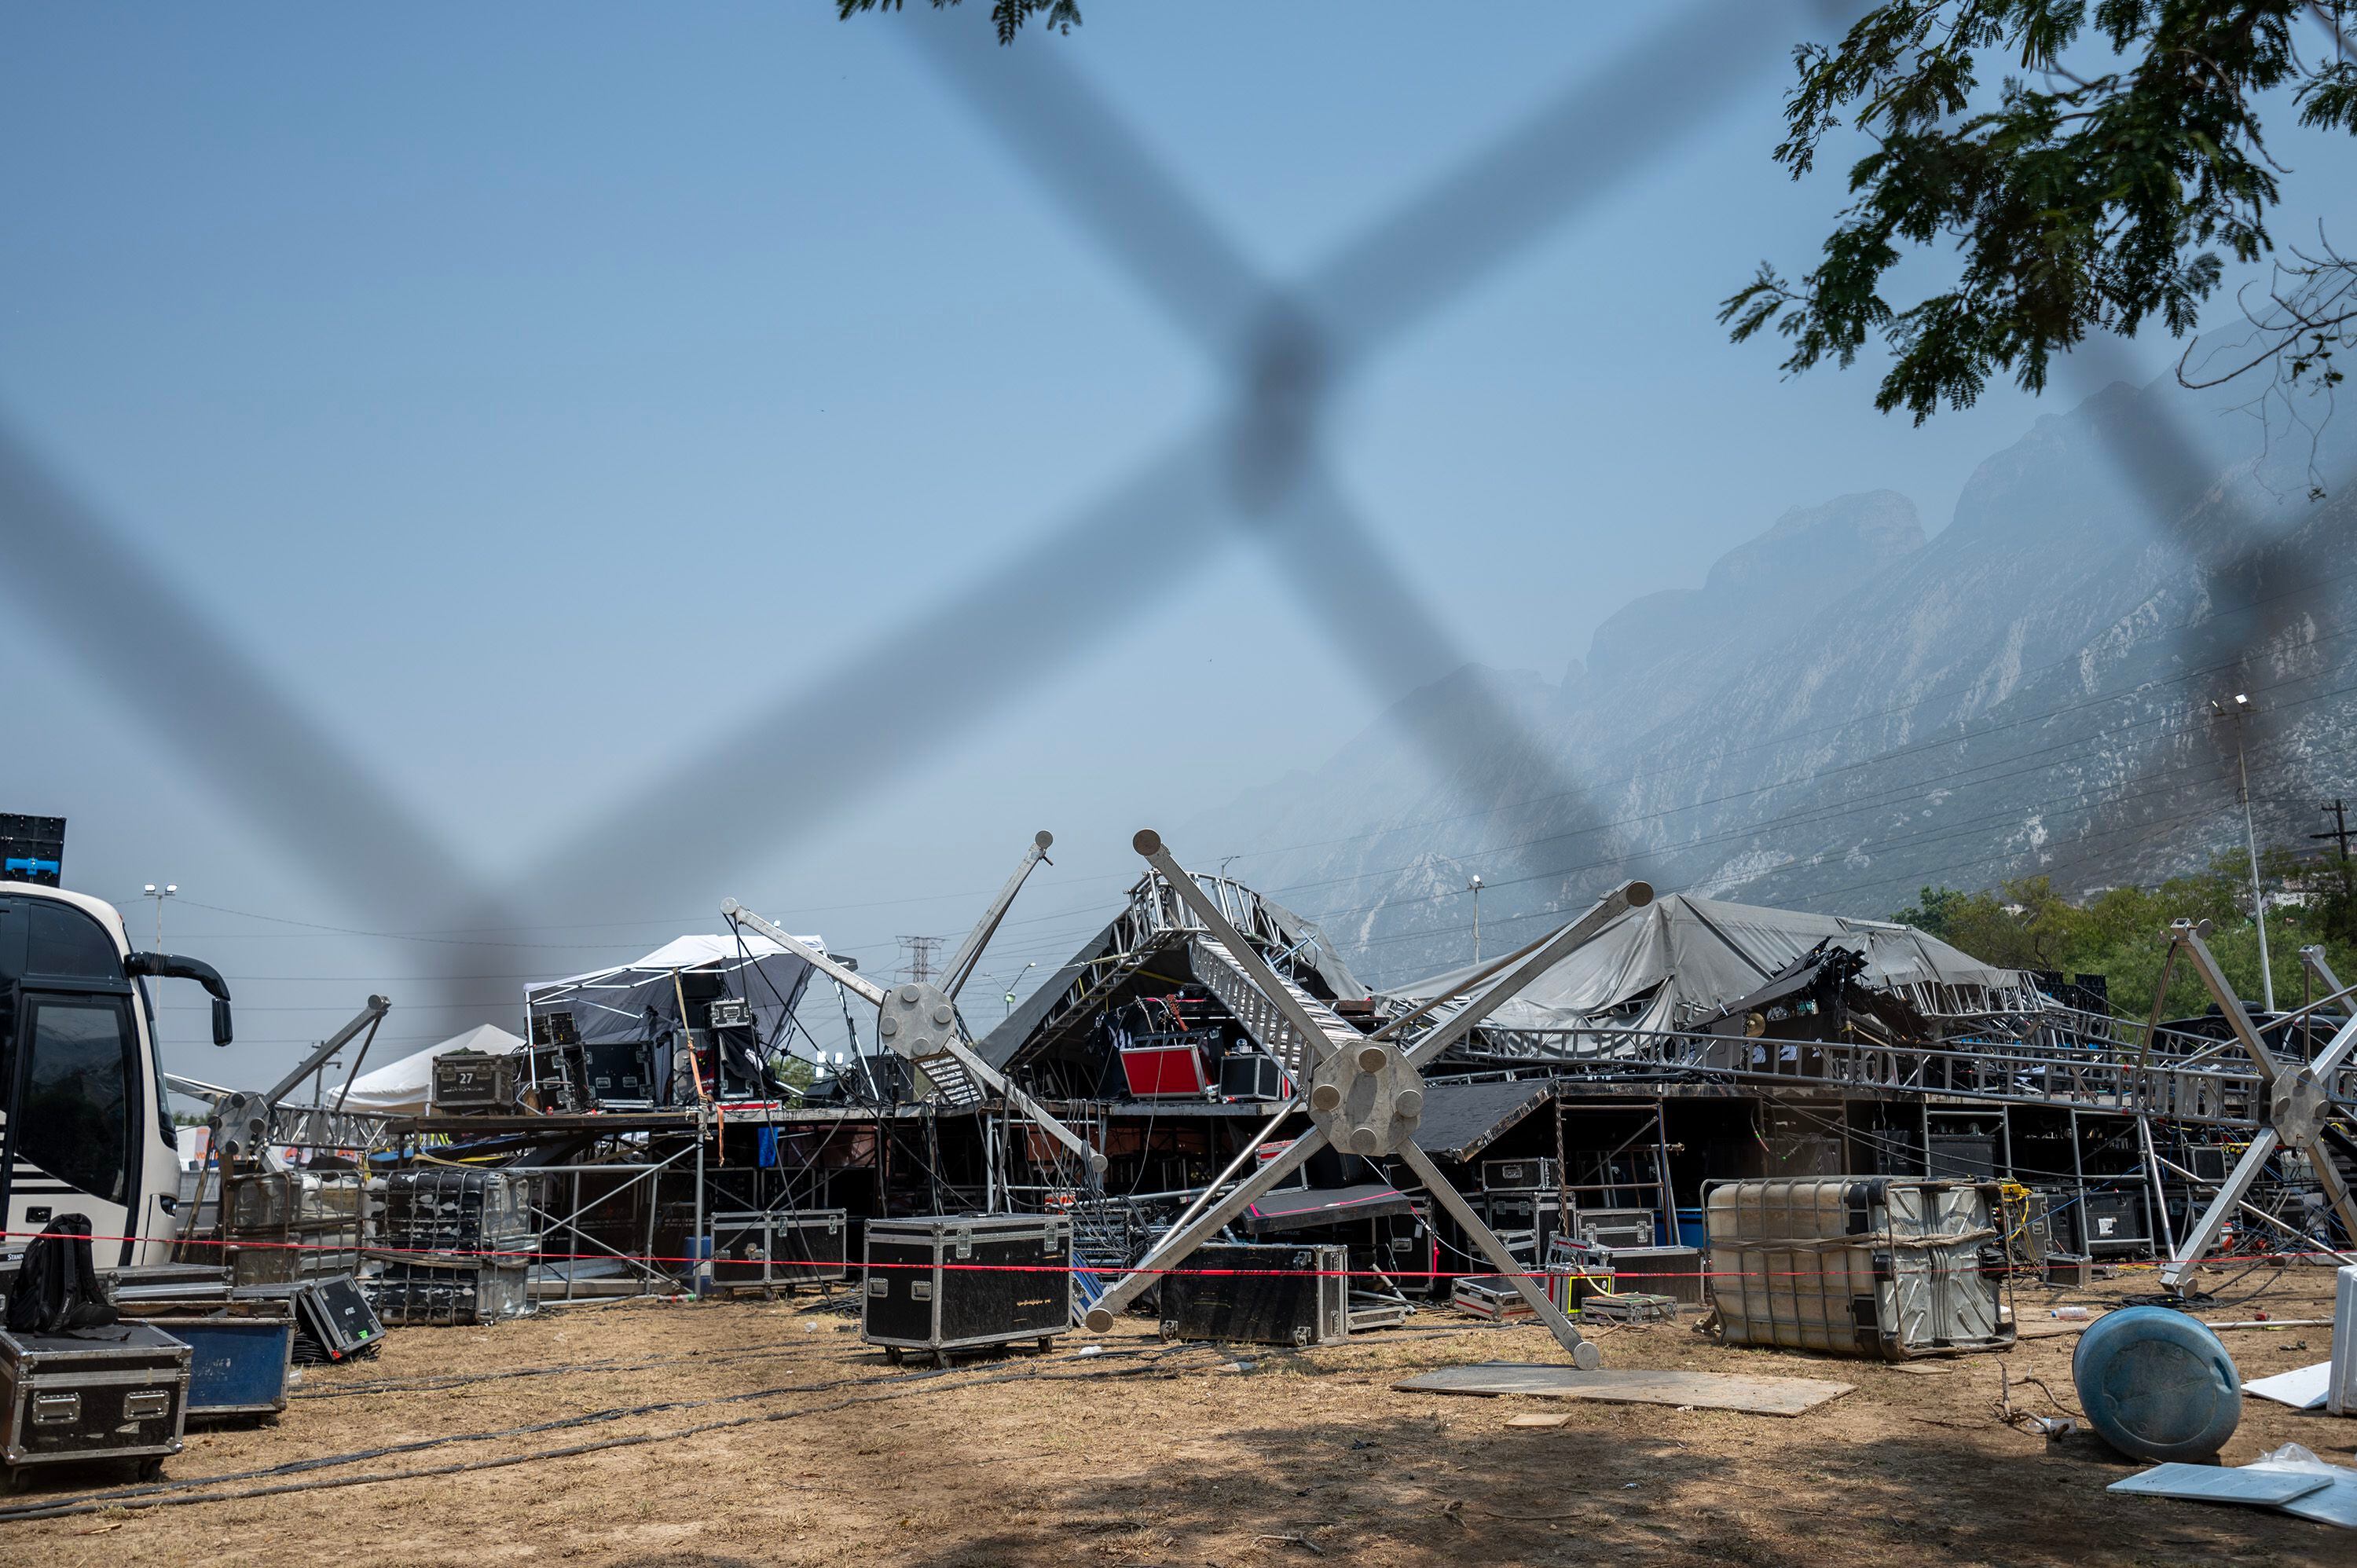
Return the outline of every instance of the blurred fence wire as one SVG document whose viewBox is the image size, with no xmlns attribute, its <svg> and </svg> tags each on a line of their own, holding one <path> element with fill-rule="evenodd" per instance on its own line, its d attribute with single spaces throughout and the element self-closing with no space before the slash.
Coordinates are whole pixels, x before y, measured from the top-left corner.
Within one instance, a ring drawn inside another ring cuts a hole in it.
<svg viewBox="0 0 2357 1568">
<path fill-rule="evenodd" d="M 920 605 L 764 704 L 739 727 L 615 802 L 498 886 L 466 866 L 434 824 L 439 807 L 394 794 L 382 771 L 303 709 L 285 680 L 248 655 L 223 619 L 184 596 L 108 521 L 61 487 L 21 442 L 0 431 L 0 507 L 16 568 L 0 577 L 41 635 L 285 854 L 374 919 L 495 931 L 528 908 L 591 908 L 612 892 L 611 844 L 662 843 L 664 854 L 636 890 L 659 896 L 704 892 L 746 857 L 776 852 L 942 757 L 1007 704 L 1110 644 L 1138 589 L 1174 587 L 1237 545 L 1267 551 L 1302 614 L 1371 691 L 1384 698 L 1469 662 L 1460 642 L 1354 505 L 1320 446 L 1328 409 L 1354 377 L 1522 251 L 1634 182 L 1732 96 L 1788 71 L 1789 47 L 1849 8 L 1769 0 L 1711 0 L 1663 10 L 1617 59 L 1601 59 L 1443 177 L 1403 198 L 1296 279 L 1267 277 L 1060 48 L 995 47 L 990 32 L 952 14 L 909 13 L 898 23 L 911 46 L 1035 177 L 1068 223 L 1224 377 L 1224 405 L 1193 428 L 1171 432 L 1154 458 L 942 598 Z M 1443 780 L 1467 732 L 1501 736 L 1559 823 L 1595 819 L 1560 754 L 1477 687 L 1448 725 L 1413 736 Z M 2174 547 L 2201 475 L 2157 472 L 2144 442 L 2122 460 L 2141 484 L 2158 540 Z M 1585 856 L 1597 882 L 1647 871 L 1634 838 Z M 2204 568 L 2238 582 L 2268 564 L 2266 541 L 2255 538 Z M 2246 653 L 2282 629 L 2264 616 L 2234 631 Z"/>
</svg>

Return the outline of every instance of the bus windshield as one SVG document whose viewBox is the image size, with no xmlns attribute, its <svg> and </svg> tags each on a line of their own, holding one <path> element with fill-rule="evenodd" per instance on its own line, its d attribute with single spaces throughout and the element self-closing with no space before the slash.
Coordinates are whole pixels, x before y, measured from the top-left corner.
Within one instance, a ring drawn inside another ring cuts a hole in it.
<svg viewBox="0 0 2357 1568">
<path fill-rule="evenodd" d="M 59 1180 L 113 1204 L 129 1201 L 131 1141 L 136 1119 L 133 1091 L 138 1070 L 137 1039 L 126 995 L 27 992 L 22 999 L 25 1014 L 18 1037 L 26 1056 L 18 1067 L 19 1112 L 15 1151 L 18 1157 Z"/>
</svg>

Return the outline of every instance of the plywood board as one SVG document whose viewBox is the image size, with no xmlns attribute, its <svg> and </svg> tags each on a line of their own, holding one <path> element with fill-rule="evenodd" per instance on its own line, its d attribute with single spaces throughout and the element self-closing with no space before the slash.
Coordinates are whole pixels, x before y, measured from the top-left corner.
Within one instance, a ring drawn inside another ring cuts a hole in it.
<svg viewBox="0 0 2357 1568">
<path fill-rule="evenodd" d="M 1571 1418 L 1566 1414 L 1523 1413 L 1511 1417 L 1505 1424 L 1510 1428 L 1531 1428 L 1539 1429 L 1558 1428 L 1567 1423 Z"/>
<path fill-rule="evenodd" d="M 1555 1364 L 1486 1363 L 1437 1369 L 1393 1385 L 1399 1391 L 1482 1395 L 1522 1395 L 1727 1410 L 1782 1416 L 1798 1415 L 1853 1391 L 1853 1385 L 1816 1380 L 1699 1372 L 1605 1369 L 1588 1371 Z"/>
<path fill-rule="evenodd" d="M 2110 1485 L 2108 1491 L 2185 1499 L 2269 1505 L 2286 1503 L 2328 1487 L 2330 1477 L 2300 1472 L 2168 1462 Z"/>
<path fill-rule="evenodd" d="M 2321 1409 L 2327 1402 L 2331 1362 L 2326 1361 L 2309 1367 L 2243 1382 L 2244 1394 L 2255 1395 L 2301 1410 Z"/>
</svg>

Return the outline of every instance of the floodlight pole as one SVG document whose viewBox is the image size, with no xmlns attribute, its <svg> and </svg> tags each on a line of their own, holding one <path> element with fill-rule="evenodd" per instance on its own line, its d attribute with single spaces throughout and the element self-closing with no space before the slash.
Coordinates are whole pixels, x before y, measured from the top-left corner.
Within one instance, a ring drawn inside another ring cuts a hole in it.
<svg viewBox="0 0 2357 1568">
<path fill-rule="evenodd" d="M 156 931 L 156 950 L 161 952 L 165 950 L 163 937 L 163 920 L 164 900 L 177 896 L 178 890 L 177 884 L 167 884 L 160 886 L 151 884 L 144 886 L 143 896 L 154 902 Z"/>
<path fill-rule="evenodd" d="M 2235 731 L 2240 796 L 2245 817 L 2247 852 L 2261 966 L 2262 999 L 2265 1010 L 2271 1015 L 2276 1010 L 2265 913 L 2266 902 L 2255 844 L 2255 821 L 2247 775 L 2243 719 L 2250 705 L 2247 694 L 2236 693 L 2231 710 L 2214 700 L 2212 704 L 2214 713 L 2233 717 Z"/>
</svg>

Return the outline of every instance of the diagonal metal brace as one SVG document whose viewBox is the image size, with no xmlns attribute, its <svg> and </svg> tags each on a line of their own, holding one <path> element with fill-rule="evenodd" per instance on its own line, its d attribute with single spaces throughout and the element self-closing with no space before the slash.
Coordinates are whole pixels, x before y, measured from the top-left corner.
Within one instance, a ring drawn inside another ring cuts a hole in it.
<svg viewBox="0 0 2357 1568">
<path fill-rule="evenodd" d="M 937 1055 L 950 1057 L 973 1079 L 1002 1096 L 1007 1103 L 1080 1158 L 1093 1176 L 1107 1168 L 1106 1157 L 1082 1139 L 1072 1129 L 1019 1089 L 972 1050 L 964 1036 L 963 1019 L 958 1018 L 952 1032 L 942 1040 Z M 888 992 L 731 898 L 721 905 L 725 918 L 749 927 L 824 972 L 881 1010 L 887 1004 Z M 1028 861 L 1009 887 L 1018 886 L 1032 863 Z M 1034 857 L 1039 856 L 1047 845 L 1035 842 Z M 914 1058 L 921 1068 L 924 1058 Z M 984 924 L 996 925 L 995 918 Z"/>
<path fill-rule="evenodd" d="M 882 1006 L 887 993 L 871 981 L 729 897 L 722 901 L 721 913 L 731 922 L 748 926 L 794 956 L 799 957 L 875 1006 Z"/>
<path fill-rule="evenodd" d="M 966 937 L 944 971 L 942 986 L 953 999 L 959 995 L 975 968 L 988 941 L 994 937 L 1014 899 L 1033 870 L 1047 860 L 1047 851 L 1054 841 L 1051 833 L 1044 830 L 1038 832 L 1029 850 Z"/>
<path fill-rule="evenodd" d="M 1604 895 L 1587 911 L 1538 947 L 1519 966 L 1405 1050 L 1409 1064 L 1420 1068 L 1435 1060 L 1501 1005 L 1572 951 L 1592 940 L 1608 924 L 1631 909 L 1650 906 L 1654 895 L 1650 883 L 1633 879 Z"/>
</svg>

